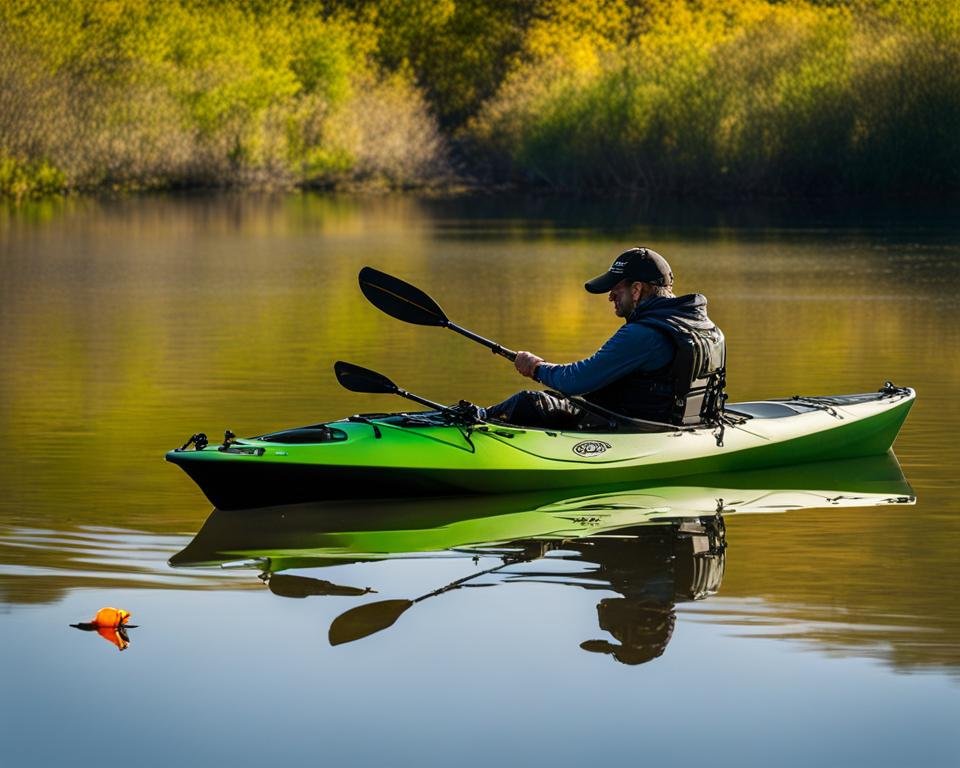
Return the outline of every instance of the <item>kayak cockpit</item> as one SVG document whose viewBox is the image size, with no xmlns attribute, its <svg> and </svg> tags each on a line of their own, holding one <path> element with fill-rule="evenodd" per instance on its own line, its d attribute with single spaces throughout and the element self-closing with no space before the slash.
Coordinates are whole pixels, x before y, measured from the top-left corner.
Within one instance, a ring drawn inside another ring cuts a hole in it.
<svg viewBox="0 0 960 768">
<path fill-rule="evenodd" d="M 261 436 L 254 439 L 266 442 L 288 444 L 317 444 L 346 441 L 348 437 L 346 431 L 322 423 L 309 426 L 283 430 Z"/>
</svg>

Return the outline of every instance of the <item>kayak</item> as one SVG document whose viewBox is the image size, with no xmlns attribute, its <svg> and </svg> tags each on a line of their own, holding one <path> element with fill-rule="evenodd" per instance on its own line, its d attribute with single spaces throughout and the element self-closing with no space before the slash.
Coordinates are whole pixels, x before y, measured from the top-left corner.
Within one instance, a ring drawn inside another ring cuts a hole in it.
<svg viewBox="0 0 960 768">
<path fill-rule="evenodd" d="M 166 459 L 182 468 L 218 509 L 229 510 L 349 498 L 385 498 L 507 493 L 637 483 L 688 475 L 747 470 L 885 454 L 891 447 L 915 399 L 915 390 L 887 384 L 878 392 L 836 396 L 806 396 L 728 404 L 719 423 L 679 427 L 620 418 L 603 432 L 563 431 L 521 427 L 477 417 L 458 419 L 454 410 L 357 415 L 338 420 L 241 439 L 228 432 L 222 445 L 208 444 L 204 435 L 196 435 L 185 445 L 166 454 Z"/>
<path fill-rule="evenodd" d="M 516 494 L 420 499 L 327 501 L 257 509 L 241 514 L 215 509 L 190 543 L 168 561 L 172 567 L 224 567 L 271 572 L 389 559 L 393 557 L 456 551 L 469 555 L 482 549 L 524 546 L 524 542 L 567 542 L 686 520 L 822 508 L 858 508 L 915 504 L 915 496 L 892 453 L 881 456 L 728 474 L 686 477 L 676 484 L 653 483 L 619 488 L 595 488 L 579 496 L 560 490 Z"/>
</svg>

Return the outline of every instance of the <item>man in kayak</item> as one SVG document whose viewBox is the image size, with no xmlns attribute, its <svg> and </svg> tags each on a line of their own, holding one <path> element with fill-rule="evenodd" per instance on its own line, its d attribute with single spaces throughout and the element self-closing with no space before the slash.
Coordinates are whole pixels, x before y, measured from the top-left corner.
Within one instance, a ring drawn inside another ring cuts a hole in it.
<svg viewBox="0 0 960 768">
<path fill-rule="evenodd" d="M 525 426 L 549 428 L 580 429 L 606 428 L 617 416 L 676 425 L 716 421 L 723 406 L 725 349 L 723 333 L 706 315 L 707 298 L 697 293 L 676 297 L 673 293 L 673 274 L 665 258 L 649 248 L 637 247 L 620 254 L 608 271 L 584 284 L 587 291 L 596 294 L 607 293 L 617 316 L 624 318 L 624 325 L 591 357 L 569 364 L 553 364 L 528 351 L 518 351 L 515 363 L 518 372 L 557 392 L 525 390 L 486 410 L 488 418 Z M 581 404 L 564 396 L 580 396 Z"/>
</svg>

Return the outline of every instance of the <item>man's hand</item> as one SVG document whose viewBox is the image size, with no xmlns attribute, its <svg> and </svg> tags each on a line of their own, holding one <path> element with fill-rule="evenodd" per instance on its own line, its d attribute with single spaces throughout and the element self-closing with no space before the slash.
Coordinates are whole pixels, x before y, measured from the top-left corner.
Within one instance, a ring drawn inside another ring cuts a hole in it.
<svg viewBox="0 0 960 768">
<path fill-rule="evenodd" d="M 526 377 L 533 378 L 534 372 L 538 364 L 545 361 L 541 358 L 527 351 L 518 351 L 515 363 L 515 367 L 520 374 Z"/>
</svg>

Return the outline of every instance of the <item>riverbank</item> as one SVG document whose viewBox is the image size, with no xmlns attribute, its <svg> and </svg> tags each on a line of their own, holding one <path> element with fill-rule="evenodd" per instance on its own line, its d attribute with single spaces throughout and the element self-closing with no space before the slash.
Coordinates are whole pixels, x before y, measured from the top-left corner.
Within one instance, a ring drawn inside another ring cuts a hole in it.
<svg viewBox="0 0 960 768">
<path fill-rule="evenodd" d="M 638 6 L 623 0 L 446 3 L 306 2 L 283 6 L 226 0 L 170 1 L 146 5 L 131 0 L 46 2 L 12 0 L 0 7 L 0 105 L 0 196 L 14 199 L 79 192 L 207 188 L 370 190 L 410 189 L 445 194 L 466 190 L 544 190 L 550 193 L 696 197 L 709 199 L 946 197 L 960 189 L 960 7 L 946 0 L 901 3 L 873 0 L 832 3 L 754 0 L 659 0 Z"/>
</svg>

